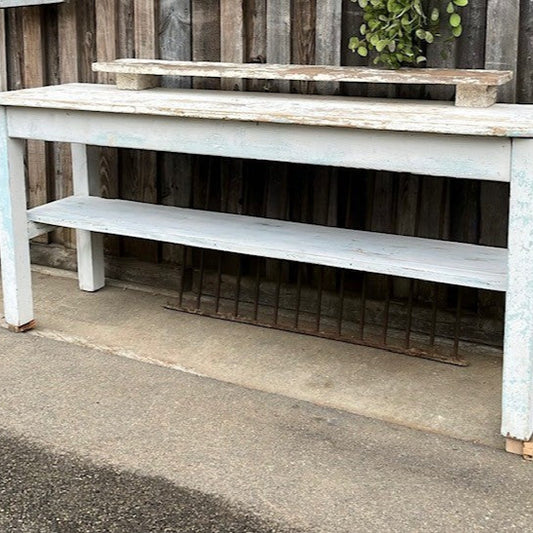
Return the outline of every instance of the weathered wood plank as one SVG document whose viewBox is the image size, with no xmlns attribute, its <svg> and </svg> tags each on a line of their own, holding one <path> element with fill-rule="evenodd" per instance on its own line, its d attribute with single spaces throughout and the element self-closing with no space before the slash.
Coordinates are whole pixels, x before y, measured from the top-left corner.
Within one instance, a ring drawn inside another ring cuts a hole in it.
<svg viewBox="0 0 533 533">
<path fill-rule="evenodd" d="M 266 59 L 267 63 L 276 64 L 289 64 L 291 61 L 291 2 L 287 0 L 268 0 L 266 7 Z M 290 83 L 286 81 L 284 82 L 272 83 L 266 84 L 270 91 L 275 90 L 282 92 L 289 92 L 290 88 Z M 265 75 L 254 76 L 260 78 Z"/>
<path fill-rule="evenodd" d="M 191 8 L 191 0 L 161 0 L 159 11 L 160 16 L 159 25 L 159 31 L 160 35 L 159 44 L 159 53 L 162 60 L 180 61 L 188 61 L 192 59 L 192 31 Z M 185 88 L 189 88 L 193 85 L 191 79 L 187 77 L 173 77 L 169 76 L 162 80 L 162 87 Z"/>
<path fill-rule="evenodd" d="M 316 3 L 315 60 L 316 65 L 326 65 L 335 66 L 340 65 L 341 61 L 342 0 L 321 0 Z M 313 222 L 330 226 L 338 226 L 338 170 L 330 167 L 322 167 L 315 170 L 315 175 L 313 181 Z M 318 94 L 337 94 L 340 89 L 340 84 L 336 82 L 318 82 L 315 89 Z M 334 287 L 335 281 L 334 273 L 329 270 L 325 278 L 323 272 L 317 272 L 315 276 L 323 276 L 324 287 Z"/>
<path fill-rule="evenodd" d="M 340 65 L 341 59 L 342 0 L 321 0 L 317 4 L 316 21 L 315 63 L 319 65 Z M 316 86 L 318 94 L 334 94 L 339 92 L 339 83 L 332 83 L 328 84 L 320 83 Z"/>
<path fill-rule="evenodd" d="M 157 154 L 153 152 L 136 152 L 131 154 L 133 158 L 131 172 L 127 177 L 123 176 L 120 188 L 122 197 L 126 199 L 153 203 L 157 203 Z M 134 26 L 135 54 L 137 58 L 156 58 L 159 52 L 158 39 L 158 25 L 159 19 L 158 6 L 155 0 L 134 0 Z M 153 243 L 136 242 L 127 240 L 123 244 L 123 251 L 126 255 L 149 261 L 157 262 L 159 255 L 158 246 Z"/>
<path fill-rule="evenodd" d="M 220 31 L 220 2 L 213 3 L 207 0 L 192 0 L 192 24 L 194 29 L 192 35 L 192 59 L 195 61 L 219 61 L 221 52 Z M 220 83 L 218 80 L 206 79 L 194 79 L 192 85 L 196 88 L 215 89 L 220 88 Z"/>
<path fill-rule="evenodd" d="M 15 330 L 22 330 L 26 325 L 29 329 L 33 324 L 33 305 L 26 211 L 26 194 L 24 170 L 24 141 L 17 139 L 9 139 L 7 130 L 6 114 L 3 109 L 0 113 L 0 162 L 1 166 L 0 177 L 0 252 L 2 260 L 1 271 L 3 290 L 5 321 Z"/>
<path fill-rule="evenodd" d="M 221 44 L 221 60 L 234 63 L 242 63 L 244 59 L 244 0 L 221 0 L 220 4 Z M 242 212 L 241 193 L 243 189 L 243 162 L 239 159 L 228 160 L 221 160 L 220 172 L 220 210 L 232 213 L 238 213 Z M 245 80 L 237 78 L 226 78 L 220 81 L 222 89 L 236 91 L 245 89 Z M 226 261 L 222 268 L 233 272 L 237 271 L 236 257 Z"/>
<path fill-rule="evenodd" d="M 96 6 L 94 1 L 89 2 L 76 0 L 78 1 L 76 12 L 78 23 L 78 34 L 81 38 L 78 44 L 79 62 L 79 77 L 80 81 L 88 83 L 95 83 L 97 75 L 91 68 L 92 64 L 96 61 L 97 56 L 96 47 L 96 15 L 95 10 Z"/>
<path fill-rule="evenodd" d="M 78 28 L 77 5 L 78 0 L 71 0 L 58 7 L 58 36 L 59 58 L 59 79 L 62 84 L 78 82 L 80 69 L 79 60 L 79 33 Z M 71 152 L 69 144 L 60 144 L 58 151 L 59 157 L 56 161 L 55 199 L 69 196 L 73 193 Z M 70 247 L 75 246 L 75 233 L 68 229 L 63 229 L 56 233 L 52 237 L 54 241 Z"/>
<path fill-rule="evenodd" d="M 503 69 L 516 72 L 517 68 L 518 52 L 519 30 L 520 0 L 487 0 L 487 25 L 485 51 L 485 69 Z M 516 80 L 506 86 L 501 88 L 499 92 L 499 100 L 507 102 L 514 102 L 516 97 Z"/>
<path fill-rule="evenodd" d="M 55 4 L 64 2 L 66 0 L 0 0 L 0 8 L 7 8 L 16 7 L 31 6 L 51 4 Z"/>
<path fill-rule="evenodd" d="M 118 20 L 117 24 L 118 32 L 117 34 L 118 40 L 117 44 L 118 56 L 124 58 L 135 58 L 134 23 L 134 9 L 133 0 L 117 0 L 117 6 Z"/>
<path fill-rule="evenodd" d="M 98 61 L 111 61 L 116 59 L 118 51 L 118 37 L 117 33 L 119 16 L 119 7 L 116 0 L 97 0 L 95 5 L 96 17 L 96 52 Z M 118 154 L 116 148 L 100 148 L 99 157 L 99 171 L 101 186 L 101 195 L 107 198 L 117 198 L 119 189 L 118 176 Z M 120 250 L 118 238 L 108 236 L 105 240 L 105 248 L 107 253 L 118 255 Z M 115 75 L 111 73 L 98 73 L 97 79 L 99 83 L 106 83 L 111 84 L 115 82 Z"/>
<path fill-rule="evenodd" d="M 22 41 L 23 37 L 21 10 L 7 10 L 7 40 L 9 44 L 7 48 L 8 85 L 8 89 L 13 90 L 21 89 L 23 86 L 23 45 Z"/>
<path fill-rule="evenodd" d="M 532 283 L 533 219 L 530 205 L 533 200 L 531 185 L 533 162 L 533 139 L 518 139 L 513 141 L 512 162 L 512 180 L 510 202 L 509 255 L 508 260 L 509 280 L 506 298 L 506 325 L 504 351 L 502 415 L 502 435 L 524 441 L 530 441 L 533 433 L 533 331 L 529 324 L 533 311 L 533 301 L 530 290 Z"/>
<path fill-rule="evenodd" d="M 22 19 L 24 54 L 24 83 L 26 87 L 40 87 L 45 84 L 44 61 L 43 51 L 44 45 L 42 30 L 41 9 L 37 6 L 23 8 Z M 46 172 L 47 166 L 47 158 L 45 142 L 40 141 L 28 141 L 27 148 L 28 194 L 28 202 L 31 207 L 48 202 L 48 192 Z M 38 238 L 42 242 L 48 242 L 48 235 Z"/>
<path fill-rule="evenodd" d="M 4 91 L 8 90 L 8 83 L 7 60 L 7 44 L 6 21 L 6 12 L 2 9 L 0 9 L 0 91 Z"/>
<path fill-rule="evenodd" d="M 113 61 L 117 56 L 117 7 L 116 0 L 96 0 L 96 53 L 98 62 Z M 98 72 L 97 79 L 98 83 L 114 83 L 115 79 L 114 73 Z"/>
<path fill-rule="evenodd" d="M 9 109 L 9 128 L 12 136 L 53 141 L 67 141 L 130 148 L 300 163 L 329 166 L 361 168 L 462 178 L 509 181 L 509 169 L 510 139 L 413 133 L 407 135 L 403 133 L 289 124 L 268 124 L 222 120 L 201 121 L 196 118 L 183 118 L 178 121 L 172 118 L 146 114 L 118 117 L 112 113 L 94 113 L 90 111 L 67 111 L 48 109 L 26 109 L 18 107 Z M 231 95 L 242 95 L 250 93 L 223 93 Z"/>
<path fill-rule="evenodd" d="M 236 63 L 242 63 L 244 59 L 244 21 L 243 0 L 221 0 L 220 5 L 220 15 L 221 31 L 220 35 L 221 41 L 221 60 L 225 62 Z M 221 82 L 222 89 L 229 90 L 242 90 L 244 81 L 238 78 L 226 78 Z"/>
<path fill-rule="evenodd" d="M 160 57 L 165 60 L 190 60 L 192 56 L 192 49 L 191 4 L 190 0 L 162 0 L 160 4 L 160 37 L 159 41 Z M 186 207 L 190 206 L 192 190 L 192 163 L 191 156 L 187 154 L 162 153 L 161 157 L 160 178 L 160 202 L 164 205 Z M 162 244 L 162 261 L 173 263 L 181 261 L 183 256 L 183 251 L 181 247 L 167 244 Z M 167 77 L 162 80 L 163 87 L 184 88 L 189 88 L 193 85 L 190 77 Z"/>
<path fill-rule="evenodd" d="M 533 106 L 522 106 L 496 105 L 485 109 L 459 108 L 447 103 L 355 98 L 341 98 L 333 96 L 321 96 L 247 93 L 220 91 L 186 91 L 158 88 L 146 91 L 126 92 L 107 85 L 80 84 L 8 92 L 0 95 L 0 105 L 59 109 L 68 109 L 104 112 L 218 119 L 251 122 L 264 122 L 338 127 L 375 130 L 438 133 L 492 137 L 533 137 Z"/>
<path fill-rule="evenodd" d="M 250 0 L 244 3 L 245 43 L 245 57 L 244 61 L 247 63 L 265 63 L 267 54 L 266 49 L 266 16 L 267 0 Z M 256 91 L 262 91 L 266 88 L 263 80 L 249 80 L 247 86 L 249 90 Z"/>
<path fill-rule="evenodd" d="M 273 258 L 295 260 L 317 264 L 411 277 L 432 281 L 451 282 L 461 285 L 492 288 L 502 291 L 506 286 L 506 250 L 465 244 L 373 233 L 228 214 L 90 197 L 72 197 L 29 210 L 28 217 L 31 221 L 48 224 L 64 225 L 95 232 L 124 234 L 131 236 Z"/>
<path fill-rule="evenodd" d="M 522 103 L 533 103 L 533 83 L 531 83 L 531 78 L 533 74 L 533 3 L 529 2 L 521 2 L 519 41 L 519 48 L 520 52 L 518 68 L 517 83 L 517 102 Z"/>
<path fill-rule="evenodd" d="M 422 83 L 448 85 L 498 86 L 508 83 L 513 77 L 512 71 L 500 70 L 466 69 L 414 69 L 384 70 L 366 67 L 335 66 L 300 64 L 262 64 L 256 63 L 244 64 L 209 61 L 162 61 L 127 59 L 121 59 L 111 62 L 93 64 L 94 71 L 139 74 L 195 76 L 218 78 L 232 78 L 237 77 L 270 79 L 274 80 L 319 81 L 387 83 L 418 84 Z M 307 57 L 314 57 L 314 46 L 299 51 Z"/>
<path fill-rule="evenodd" d="M 80 290 L 94 292 L 102 288 L 105 284 L 103 234 L 95 233 L 81 229 L 76 229 L 78 278 Z M 100 169 L 100 150 L 95 147 L 89 147 L 85 145 L 73 144 L 72 149 L 74 194 L 79 197 L 98 196 L 101 190 Z"/>
</svg>

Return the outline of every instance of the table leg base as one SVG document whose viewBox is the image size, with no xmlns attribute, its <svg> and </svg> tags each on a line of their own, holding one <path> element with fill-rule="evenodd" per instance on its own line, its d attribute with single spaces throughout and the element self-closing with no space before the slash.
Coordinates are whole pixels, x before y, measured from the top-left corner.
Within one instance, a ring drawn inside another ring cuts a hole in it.
<svg viewBox="0 0 533 533">
<path fill-rule="evenodd" d="M 506 444 L 505 448 L 508 453 L 520 455 L 529 460 L 533 460 L 533 441 L 524 441 L 518 440 L 511 438 L 506 438 Z"/>
<path fill-rule="evenodd" d="M 15 326 L 7 323 L 7 327 L 9 331 L 16 333 L 22 333 L 31 330 L 35 328 L 36 324 L 35 320 L 32 320 L 26 324 L 19 326 Z"/>
</svg>

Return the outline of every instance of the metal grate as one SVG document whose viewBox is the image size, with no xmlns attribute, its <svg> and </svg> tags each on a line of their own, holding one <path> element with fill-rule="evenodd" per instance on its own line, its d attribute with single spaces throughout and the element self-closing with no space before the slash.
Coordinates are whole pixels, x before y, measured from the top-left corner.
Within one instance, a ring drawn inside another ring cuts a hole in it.
<svg viewBox="0 0 533 533">
<path fill-rule="evenodd" d="M 467 364 L 464 354 L 475 344 L 501 349 L 503 334 L 503 299 L 502 294 L 414 280 L 299 263 L 182 247 L 180 251 L 181 280 L 179 297 L 167 305 L 171 309 L 386 349 L 391 351 L 463 366 Z M 469 226 L 465 231 L 457 222 L 457 205 L 470 202 L 468 195 L 480 193 L 471 190 L 471 183 L 441 178 L 419 178 L 415 176 L 317 168 L 304 165 L 289 165 L 233 161 L 204 157 L 192 196 L 194 207 L 349 228 L 473 242 Z"/>
<path fill-rule="evenodd" d="M 463 308 L 463 289 L 426 282 L 424 288 L 432 292 L 432 302 L 424 305 L 415 301 L 414 281 L 384 276 L 291 262 L 247 257 L 226 253 L 184 248 L 181 287 L 178 298 L 168 303 L 167 308 L 197 314 L 364 345 L 466 367 L 467 362 L 462 353 L 462 347 L 480 341 L 475 332 L 479 322 L 477 316 Z M 375 282 L 387 284 L 388 290 L 384 299 L 369 298 L 369 290 Z M 394 284 L 399 281 L 409 283 L 408 297 L 400 298 L 393 296 Z M 485 338 L 482 342 L 496 347 L 500 345 L 500 331 L 494 331 L 492 342 Z M 236 268 L 235 274 L 223 274 L 224 266 L 230 264 Z M 190 266 L 198 261 L 199 267 Z"/>
</svg>

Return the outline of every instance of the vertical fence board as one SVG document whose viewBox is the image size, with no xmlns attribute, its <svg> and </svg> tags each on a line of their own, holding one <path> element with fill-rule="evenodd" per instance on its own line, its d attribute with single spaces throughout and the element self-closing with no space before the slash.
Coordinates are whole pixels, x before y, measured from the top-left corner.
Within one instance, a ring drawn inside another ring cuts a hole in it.
<svg viewBox="0 0 533 533">
<path fill-rule="evenodd" d="M 341 65 L 342 0 L 320 0 L 316 3 L 315 60 L 315 64 L 328 65 Z M 333 226 L 338 225 L 338 169 L 320 167 L 315 170 L 314 182 L 313 221 L 318 224 Z M 318 94 L 339 94 L 340 83 L 328 83 L 320 82 L 316 84 L 315 89 Z M 333 289 L 335 285 L 335 278 L 333 270 L 328 270 L 323 280 L 325 288 Z"/>
<path fill-rule="evenodd" d="M 219 2 L 214 3 L 207 0 L 192 0 L 192 20 L 193 24 L 192 47 L 192 59 L 195 61 L 219 61 L 221 52 L 220 39 L 220 7 Z M 197 88 L 203 88 L 216 89 L 220 88 L 220 81 L 216 79 L 194 79 L 193 86 Z"/>
<path fill-rule="evenodd" d="M 0 9 L 0 91 L 4 91 L 8 90 L 7 59 L 7 50 L 6 46 L 7 42 L 6 25 L 6 16 L 5 9 Z"/>
<path fill-rule="evenodd" d="M 92 69 L 92 64 L 96 59 L 97 55 L 96 48 L 96 20 L 95 5 L 94 1 L 89 2 L 83 1 L 78 4 L 77 15 L 78 20 L 79 56 L 79 78 L 81 82 L 88 83 L 93 83 L 97 81 L 96 73 Z"/>
<path fill-rule="evenodd" d="M 243 0 L 221 0 L 220 4 L 221 46 L 221 60 L 225 62 L 242 63 L 244 58 L 244 11 Z M 220 209 L 226 212 L 241 213 L 241 203 L 243 171 L 243 162 L 239 159 L 226 159 L 222 161 L 220 181 L 221 199 Z M 240 79 L 222 80 L 222 88 L 226 90 L 244 90 L 244 80 Z"/>
<path fill-rule="evenodd" d="M 98 61 L 108 61 L 117 59 L 117 32 L 118 12 L 117 0 L 96 0 L 95 4 L 96 18 L 96 56 Z M 118 150 L 113 148 L 101 148 L 99 155 L 99 168 L 101 183 L 101 192 L 103 197 L 110 198 L 117 198 L 119 193 L 118 174 Z M 114 236 L 104 236 L 105 253 L 113 255 L 119 255 L 120 251 L 119 239 Z M 115 75 L 111 73 L 98 72 L 96 80 L 100 83 L 112 84 L 115 82 Z"/>
<path fill-rule="evenodd" d="M 78 49 L 79 43 L 78 22 L 77 13 L 79 0 L 69 0 L 58 7 L 58 34 L 59 56 L 59 78 L 61 83 L 71 83 L 79 81 L 79 68 L 80 55 Z M 62 142 L 59 146 L 56 171 L 55 194 L 57 199 L 72 195 L 73 191 L 72 178 L 72 162 L 70 145 Z M 75 231 L 65 228 L 54 232 L 54 240 L 71 248 L 75 242 Z"/>
<path fill-rule="evenodd" d="M 485 50 L 485 69 L 506 69 L 513 70 L 516 74 L 518 57 L 519 26 L 520 0 L 487 0 L 487 24 Z M 516 99 L 516 76 L 513 81 L 500 88 L 499 93 L 500 101 L 511 102 Z"/>
<path fill-rule="evenodd" d="M 97 61 L 110 61 L 117 58 L 117 9 L 116 0 L 96 0 L 96 51 Z M 97 82 L 112 84 L 116 81 L 114 73 L 97 72 Z"/>
<path fill-rule="evenodd" d="M 157 203 L 157 152 L 141 151 L 135 151 L 131 154 L 132 160 L 132 166 L 129 173 L 123 174 L 120 188 L 122 197 L 131 200 L 152 203 Z M 155 0 L 134 0 L 134 30 L 135 58 L 158 58 L 158 26 L 159 19 Z M 132 239 L 123 239 L 123 251 L 125 255 L 146 261 L 157 262 L 159 247 L 158 243 Z"/>
<path fill-rule="evenodd" d="M 20 10 L 7 9 L 7 56 L 8 78 L 8 90 L 14 90 L 23 88 L 23 69 L 22 20 Z"/>
<path fill-rule="evenodd" d="M 191 0 L 162 0 L 160 4 L 159 23 L 160 42 L 159 46 L 161 59 L 174 60 L 191 60 L 192 56 Z M 192 187 L 192 157 L 187 154 L 177 154 L 161 153 L 160 202 L 165 205 L 185 207 L 190 207 Z M 183 258 L 183 247 L 172 245 L 162 244 L 162 261 L 176 263 Z M 182 88 L 190 88 L 192 83 L 191 78 L 175 77 L 163 78 L 162 84 L 167 87 Z"/>
<path fill-rule="evenodd" d="M 129 58 L 134 57 L 135 53 L 134 30 L 134 11 L 133 0 L 118 0 L 117 11 L 118 43 L 117 41 L 118 56 L 122 58 Z"/>
<path fill-rule="evenodd" d="M 243 0 L 220 0 L 220 14 L 221 30 L 220 34 L 221 40 L 221 61 L 237 63 L 242 63 L 244 59 L 244 19 Z M 244 82 L 242 79 L 223 79 L 221 85 L 224 90 L 242 90 Z"/>
<path fill-rule="evenodd" d="M 266 13 L 266 57 L 267 63 L 287 64 L 291 62 L 291 0 L 267 0 Z M 270 90 L 277 90 L 281 92 L 289 92 L 290 88 L 290 81 L 282 81 L 276 82 L 270 81 L 266 83 Z"/>
<path fill-rule="evenodd" d="M 24 86 L 28 88 L 43 86 L 45 81 L 45 71 L 44 62 L 41 8 L 37 6 L 22 8 L 22 18 L 24 65 Z M 45 204 L 48 200 L 47 163 L 46 144 L 42 141 L 27 141 L 28 202 L 30 207 Z M 39 242 L 48 242 L 48 235 L 44 235 L 38 238 Z"/>
<path fill-rule="evenodd" d="M 266 0 L 250 0 L 244 3 L 245 44 L 244 55 L 244 62 L 250 62 L 262 63 L 266 62 L 266 7 L 267 3 Z M 247 88 L 252 91 L 261 91 L 265 89 L 265 80 L 247 80 Z"/>
<path fill-rule="evenodd" d="M 159 13 L 160 18 L 159 23 L 159 44 L 160 58 L 166 60 L 187 61 L 192 59 L 192 32 L 191 9 L 191 0 L 161 0 L 160 4 Z M 189 77 L 162 77 L 162 85 L 166 87 L 181 88 L 190 88 L 192 83 Z"/>
<path fill-rule="evenodd" d="M 342 0 L 318 0 L 316 7 L 316 26 L 315 63 L 320 65 L 341 65 L 341 50 L 342 8 Z M 320 94 L 336 94 L 339 90 L 339 84 L 335 83 L 325 83 L 321 82 L 317 84 L 317 92 Z"/>
<path fill-rule="evenodd" d="M 521 2 L 519 41 L 519 58 L 517 82 L 517 101 L 521 103 L 533 103 L 533 2 Z"/>
</svg>

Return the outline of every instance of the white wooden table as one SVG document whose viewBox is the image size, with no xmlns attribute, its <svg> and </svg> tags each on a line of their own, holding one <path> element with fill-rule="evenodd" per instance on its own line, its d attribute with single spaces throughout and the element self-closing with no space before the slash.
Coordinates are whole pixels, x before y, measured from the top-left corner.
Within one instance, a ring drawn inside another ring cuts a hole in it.
<svg viewBox="0 0 533 533">
<path fill-rule="evenodd" d="M 341 97 L 245 93 L 154 88 L 143 91 L 125 91 L 106 85 L 70 84 L 1 94 L 0 244 L 6 322 L 16 332 L 34 327 L 28 239 L 60 226 L 77 229 L 79 278 L 81 290 L 95 291 L 105 285 L 102 234 L 109 233 L 282 259 L 290 259 L 319 264 L 507 292 L 504 359 L 502 432 L 512 452 L 530 451 L 533 424 L 533 106 L 498 104 L 488 108 L 463 108 L 440 102 L 390 101 Z M 509 250 L 504 249 L 342 229 L 98 198 L 100 188 L 96 146 L 120 147 L 371 169 L 472 179 L 511 182 Z M 24 139 L 71 142 L 73 150 L 74 196 L 26 211 L 23 157 Z"/>
</svg>

